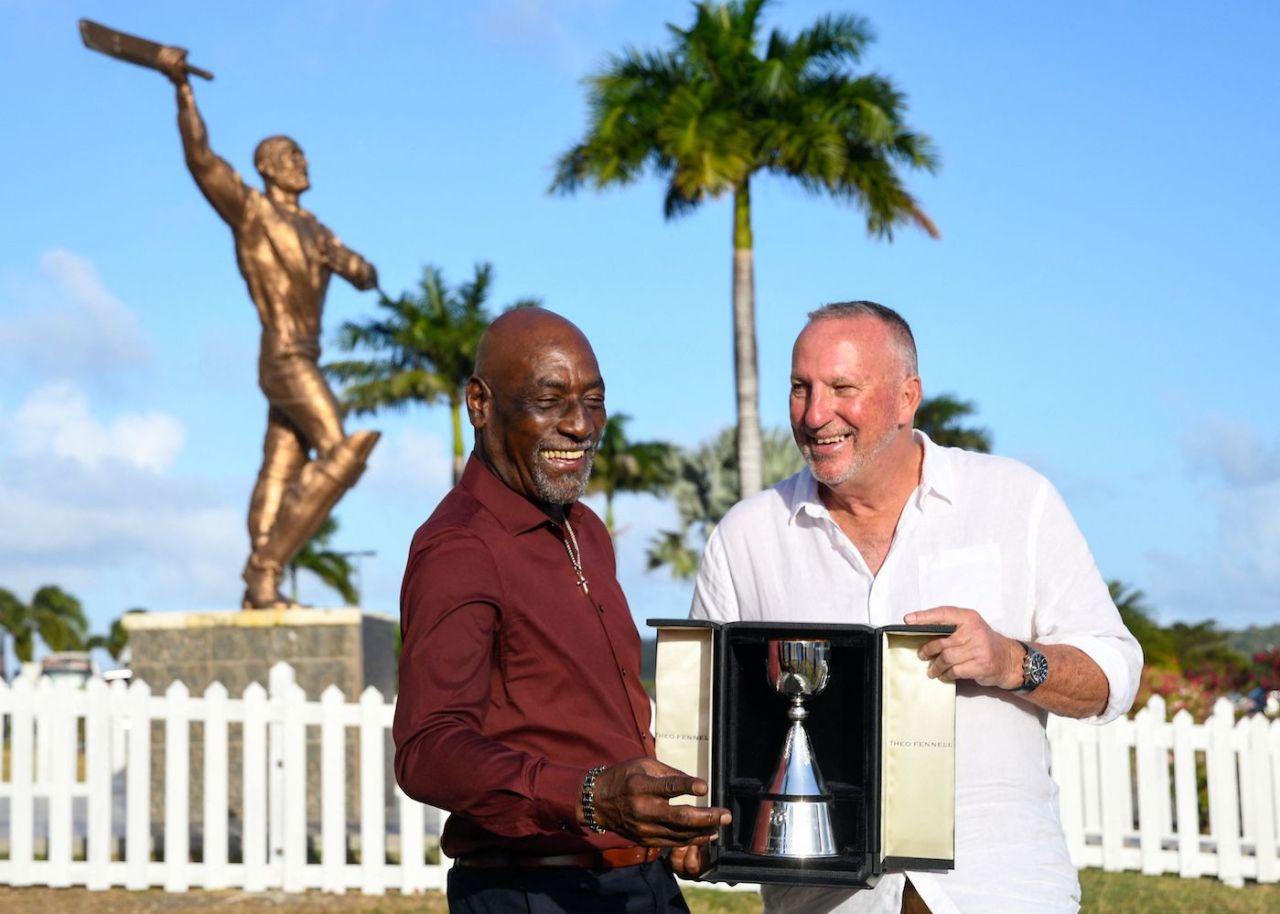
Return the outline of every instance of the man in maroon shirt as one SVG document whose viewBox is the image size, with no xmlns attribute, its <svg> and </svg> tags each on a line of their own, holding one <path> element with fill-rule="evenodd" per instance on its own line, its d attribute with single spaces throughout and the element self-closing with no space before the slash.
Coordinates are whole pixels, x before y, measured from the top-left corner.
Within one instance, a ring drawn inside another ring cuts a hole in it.
<svg viewBox="0 0 1280 914">
<path fill-rule="evenodd" d="M 589 342 L 573 323 L 542 309 L 521 309 L 495 319 L 480 344 L 466 399 L 476 444 L 462 478 L 412 539 L 402 593 L 402 656 L 394 730 L 397 780 L 410 797 L 450 811 L 441 846 L 455 861 L 447 883 L 450 911 L 688 911 L 666 861 L 658 848 L 706 844 L 729 819 L 728 810 L 668 804 L 672 796 L 705 794 L 707 784 L 653 760 L 649 699 L 639 680 L 640 641 L 619 583 L 610 536 L 596 515 L 580 503 L 606 419 L 604 384 Z"/>
</svg>

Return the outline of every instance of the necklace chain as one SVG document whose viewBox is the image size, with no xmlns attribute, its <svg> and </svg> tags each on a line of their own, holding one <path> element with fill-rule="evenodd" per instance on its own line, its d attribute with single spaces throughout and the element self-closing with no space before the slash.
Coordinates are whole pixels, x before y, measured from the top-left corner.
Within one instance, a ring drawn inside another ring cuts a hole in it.
<svg viewBox="0 0 1280 914">
<path fill-rule="evenodd" d="M 572 564 L 577 579 L 576 584 L 580 586 L 585 594 L 589 593 L 588 583 L 585 577 L 581 561 L 581 550 L 570 522 L 566 515 L 563 526 L 567 536 L 562 539 Z"/>
</svg>

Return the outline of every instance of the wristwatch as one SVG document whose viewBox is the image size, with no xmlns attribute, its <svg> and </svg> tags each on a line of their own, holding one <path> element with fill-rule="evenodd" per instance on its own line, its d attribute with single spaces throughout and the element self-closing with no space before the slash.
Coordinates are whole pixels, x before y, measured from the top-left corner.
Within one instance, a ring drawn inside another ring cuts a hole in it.
<svg viewBox="0 0 1280 914">
<path fill-rule="evenodd" d="M 1025 652 L 1022 665 L 1022 673 L 1023 677 L 1021 685 L 1012 690 L 1022 693 L 1029 693 L 1045 682 L 1049 672 L 1048 661 L 1044 654 L 1037 649 L 1025 642 L 1019 641 Z"/>
</svg>

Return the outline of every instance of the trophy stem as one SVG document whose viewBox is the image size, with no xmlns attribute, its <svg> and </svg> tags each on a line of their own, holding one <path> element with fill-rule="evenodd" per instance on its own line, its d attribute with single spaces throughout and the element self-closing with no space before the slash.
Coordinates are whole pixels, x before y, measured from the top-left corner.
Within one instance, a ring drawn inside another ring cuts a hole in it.
<svg viewBox="0 0 1280 914">
<path fill-rule="evenodd" d="M 773 779 L 769 783 L 767 794 L 782 796 L 827 797 L 825 783 L 813 754 L 807 732 L 801 721 L 793 721 L 789 728 Z"/>
</svg>

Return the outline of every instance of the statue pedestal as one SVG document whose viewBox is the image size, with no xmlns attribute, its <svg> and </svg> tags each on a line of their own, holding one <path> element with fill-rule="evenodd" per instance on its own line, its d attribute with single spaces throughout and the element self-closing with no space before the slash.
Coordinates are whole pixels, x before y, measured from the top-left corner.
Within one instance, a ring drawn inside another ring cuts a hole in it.
<svg viewBox="0 0 1280 914">
<path fill-rule="evenodd" d="M 387 615 L 367 613 L 355 608 L 337 609 L 290 608 L 286 609 L 140 613 L 124 615 L 134 680 L 145 681 L 154 695 L 162 695 L 174 681 L 184 682 L 193 697 L 200 697 L 215 680 L 225 686 L 230 698 L 239 698 L 251 682 L 269 688 L 269 669 L 281 660 L 291 665 L 308 701 L 316 701 L 328 686 L 337 685 L 349 703 L 358 701 L 364 689 L 373 685 L 389 702 L 396 692 L 395 634 L 398 622 Z M 192 722 L 189 774 L 190 812 L 195 839 L 203 808 L 203 725 Z M 229 737 L 229 810 L 234 841 L 242 811 L 242 746 L 239 727 L 233 725 Z M 164 739 L 163 722 L 152 725 L 152 830 L 163 823 Z M 320 811 L 319 727 L 307 727 L 307 818 L 318 823 Z M 346 738 L 347 787 L 346 804 L 348 821 L 360 821 L 358 733 L 349 729 Z M 393 784 L 388 750 L 386 792 L 390 798 Z"/>
<path fill-rule="evenodd" d="M 396 619 L 354 608 L 334 609 L 291 608 L 174 613 L 166 612 L 126 614 L 122 619 L 128 633 L 133 678 L 145 681 L 155 694 L 162 694 L 173 681 L 184 681 L 193 696 L 200 696 L 213 681 L 221 682 L 231 697 L 239 697 L 252 681 L 267 687 L 270 667 L 283 660 L 294 668 L 297 682 L 313 702 L 328 685 L 337 685 L 349 702 L 357 702 L 362 691 L 372 685 L 389 700 L 396 691 L 395 641 Z"/>
</svg>

